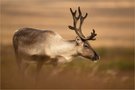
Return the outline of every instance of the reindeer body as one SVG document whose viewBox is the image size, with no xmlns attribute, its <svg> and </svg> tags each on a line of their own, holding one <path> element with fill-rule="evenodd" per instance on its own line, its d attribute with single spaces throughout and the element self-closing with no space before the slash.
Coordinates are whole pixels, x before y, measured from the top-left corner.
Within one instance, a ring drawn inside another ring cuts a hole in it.
<svg viewBox="0 0 135 90">
<path fill-rule="evenodd" d="M 99 57 L 96 52 L 92 48 L 89 43 L 88 40 L 95 40 L 94 36 L 95 38 L 96 34 L 94 29 L 90 36 L 85 37 L 82 32 L 82 30 L 81 28 L 84 20 L 87 16 L 87 12 L 83 17 L 80 8 L 80 6 L 78 9 L 79 16 L 76 16 L 76 10 L 73 12 L 71 8 L 70 9 L 71 13 L 73 17 L 73 26 L 69 26 L 70 29 L 75 31 L 77 35 L 77 38 L 74 40 L 66 40 L 62 38 L 59 34 L 53 31 L 49 30 L 41 30 L 30 28 L 24 28 L 20 29 L 16 32 L 15 33 L 13 37 L 13 44 L 17 58 L 17 62 L 21 70 L 22 69 L 23 69 L 22 72 L 28 65 L 29 64 L 23 65 L 23 63 L 31 63 L 33 60 L 37 65 L 37 72 L 39 72 L 44 62 L 48 63 L 52 63 L 55 65 L 61 63 L 69 62 L 73 60 L 71 59 L 76 56 L 81 56 L 90 59 L 94 60 L 98 60 L 99 58 Z M 77 27 L 77 22 L 80 21 L 80 24 L 78 29 Z"/>
<path fill-rule="evenodd" d="M 38 57 L 43 56 L 44 58 L 48 58 L 49 60 L 53 59 L 57 60 L 57 62 L 61 63 L 70 62 L 72 60 L 71 58 L 76 55 L 77 55 L 76 47 L 75 47 L 76 45 L 75 40 L 67 40 L 63 39 L 60 35 L 55 32 L 48 30 L 40 30 L 29 28 L 23 28 L 15 32 L 15 34 L 13 38 L 13 40 L 15 51 L 19 57 L 27 58 L 28 59 L 32 59 L 32 57 Z M 32 61 L 34 61 L 33 59 Z"/>
</svg>

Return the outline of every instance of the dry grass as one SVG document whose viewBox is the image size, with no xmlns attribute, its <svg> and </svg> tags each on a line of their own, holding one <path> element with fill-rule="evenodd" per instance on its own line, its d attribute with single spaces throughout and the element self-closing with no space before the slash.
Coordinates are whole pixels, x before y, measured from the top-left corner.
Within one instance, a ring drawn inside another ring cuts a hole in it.
<svg viewBox="0 0 135 90">
<path fill-rule="evenodd" d="M 35 64 L 31 65 L 29 69 L 30 71 L 28 72 L 30 76 L 23 78 L 23 76 L 19 73 L 17 65 L 15 61 L 14 53 L 12 47 L 6 46 L 2 46 L 2 51 L 1 65 L 2 69 L 1 76 L 1 87 L 4 89 L 12 89 L 19 88 L 17 89 L 30 88 L 38 88 L 43 89 L 41 88 L 52 89 L 76 89 L 74 88 L 82 89 L 86 88 L 85 89 L 89 88 L 94 89 L 105 89 L 109 88 L 116 89 L 133 89 L 134 85 L 134 70 L 133 53 L 133 49 L 131 48 L 119 48 L 119 50 L 116 49 L 118 48 L 110 48 L 112 49 L 105 48 L 101 48 L 97 49 L 97 50 L 101 56 L 101 60 L 99 62 L 95 63 L 89 60 L 84 59 L 80 58 L 75 58 L 73 62 L 54 67 L 52 65 L 48 65 L 44 64 L 39 76 L 36 87 L 34 81 L 33 76 L 35 68 Z"/>
</svg>

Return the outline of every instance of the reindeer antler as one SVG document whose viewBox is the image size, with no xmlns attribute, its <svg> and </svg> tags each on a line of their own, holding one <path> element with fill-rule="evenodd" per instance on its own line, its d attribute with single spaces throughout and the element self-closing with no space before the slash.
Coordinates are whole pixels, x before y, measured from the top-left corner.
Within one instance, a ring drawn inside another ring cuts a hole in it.
<svg viewBox="0 0 135 90">
<path fill-rule="evenodd" d="M 78 7 L 78 11 L 79 15 L 77 16 L 76 14 L 77 10 L 73 11 L 70 7 L 70 9 L 73 19 L 73 26 L 69 26 L 69 27 L 71 30 L 75 30 L 76 34 L 83 40 L 95 40 L 95 38 L 94 38 L 97 34 L 96 35 L 94 28 L 92 33 L 91 31 L 91 35 L 86 37 L 84 35 L 82 32 L 82 25 L 84 21 L 88 14 L 87 12 L 83 17 L 82 15 L 82 11 L 81 13 L 80 7 Z M 77 28 L 77 22 L 80 21 L 79 26 L 79 28 Z"/>
</svg>

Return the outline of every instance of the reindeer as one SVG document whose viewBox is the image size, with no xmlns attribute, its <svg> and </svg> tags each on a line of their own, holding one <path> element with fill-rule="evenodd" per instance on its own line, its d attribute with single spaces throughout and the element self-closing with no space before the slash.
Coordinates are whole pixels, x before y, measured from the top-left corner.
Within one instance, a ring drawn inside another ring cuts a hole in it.
<svg viewBox="0 0 135 90">
<path fill-rule="evenodd" d="M 93 40 L 95 40 L 95 36 L 98 34 L 96 34 L 94 28 L 90 35 L 86 37 L 82 32 L 82 25 L 84 21 L 88 14 L 87 13 L 83 16 L 81 11 L 79 6 L 78 9 L 78 14 L 80 15 L 77 15 L 77 10 L 73 11 L 70 7 L 70 9 L 73 19 L 73 26 L 69 26 L 69 29 L 74 30 L 77 35 L 77 37 L 73 40 L 66 40 L 63 38 L 57 33 L 53 31 L 49 30 L 41 30 L 30 28 L 24 28 L 20 29 L 16 32 L 15 33 L 13 37 L 13 44 L 15 52 L 17 59 L 17 63 L 19 67 L 21 70 L 25 70 L 30 63 L 32 61 L 36 63 L 37 65 L 37 72 L 39 72 L 44 63 L 51 63 L 55 65 L 62 63 L 71 62 L 75 56 L 81 56 L 93 60 L 91 61 L 95 61 L 99 59 L 99 56 L 91 46 L 88 41 Z M 78 21 L 80 20 L 78 28 L 77 25 Z"/>
</svg>

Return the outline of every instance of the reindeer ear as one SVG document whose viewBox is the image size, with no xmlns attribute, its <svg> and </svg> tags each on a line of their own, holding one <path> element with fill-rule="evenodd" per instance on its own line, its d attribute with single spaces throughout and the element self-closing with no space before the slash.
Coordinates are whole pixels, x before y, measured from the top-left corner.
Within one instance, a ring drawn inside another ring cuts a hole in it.
<svg viewBox="0 0 135 90">
<path fill-rule="evenodd" d="M 79 45 L 83 43 L 80 37 L 77 36 L 76 39 L 76 44 Z"/>
</svg>

